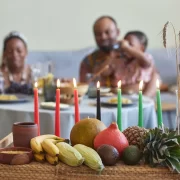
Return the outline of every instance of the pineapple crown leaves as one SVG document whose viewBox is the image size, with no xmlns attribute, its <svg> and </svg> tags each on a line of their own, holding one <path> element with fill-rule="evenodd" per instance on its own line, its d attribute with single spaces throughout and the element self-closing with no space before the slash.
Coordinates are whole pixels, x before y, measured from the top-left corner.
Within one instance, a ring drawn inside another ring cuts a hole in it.
<svg viewBox="0 0 180 180">
<path fill-rule="evenodd" d="M 143 141 L 144 148 L 143 152 L 144 158 L 146 163 L 152 166 L 163 165 L 167 166 L 171 170 L 180 173 L 180 136 L 175 134 L 177 133 L 174 131 L 170 132 L 167 128 L 163 130 L 158 128 L 156 128 L 149 130 L 149 131 L 146 135 Z"/>
</svg>

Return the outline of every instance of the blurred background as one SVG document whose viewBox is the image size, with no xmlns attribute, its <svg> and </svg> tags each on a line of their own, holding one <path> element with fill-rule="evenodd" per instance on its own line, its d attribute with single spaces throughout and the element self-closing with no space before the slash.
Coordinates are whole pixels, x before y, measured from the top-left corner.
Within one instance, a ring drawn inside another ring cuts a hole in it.
<svg viewBox="0 0 180 180">
<path fill-rule="evenodd" d="M 90 1 L 80 0 L 27 0 L 0 0 L 0 42 L 1 42 L 6 34 L 10 31 L 17 30 L 23 33 L 28 38 L 28 45 L 30 50 L 73 50 L 93 46 L 95 45 L 94 38 L 92 32 L 92 25 L 97 18 L 102 15 L 109 15 L 115 18 L 121 31 L 121 35 L 119 39 L 129 30 L 140 30 L 145 32 L 149 38 L 149 48 L 158 48 L 162 47 L 162 36 L 160 32 L 162 30 L 163 26 L 168 20 L 173 23 L 177 31 L 180 30 L 180 1 L 178 0 L 123 0 L 92 0 Z M 168 46 L 174 46 L 174 38 L 169 30 Z M 2 49 L 2 43 L 0 44 L 0 49 Z"/>
</svg>

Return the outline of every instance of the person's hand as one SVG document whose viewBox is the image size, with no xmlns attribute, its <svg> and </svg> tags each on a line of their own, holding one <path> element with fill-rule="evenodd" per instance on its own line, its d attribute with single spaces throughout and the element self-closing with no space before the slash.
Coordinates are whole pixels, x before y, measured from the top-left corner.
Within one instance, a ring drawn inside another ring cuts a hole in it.
<svg viewBox="0 0 180 180">
<path fill-rule="evenodd" d="M 128 41 L 126 40 L 122 40 L 121 43 L 121 49 L 124 50 L 128 49 L 130 46 Z"/>
</svg>

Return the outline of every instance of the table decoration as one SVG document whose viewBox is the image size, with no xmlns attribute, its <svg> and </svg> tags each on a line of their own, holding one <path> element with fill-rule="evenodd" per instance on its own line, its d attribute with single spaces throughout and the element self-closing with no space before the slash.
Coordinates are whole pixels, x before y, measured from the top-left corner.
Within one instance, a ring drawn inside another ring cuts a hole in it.
<svg viewBox="0 0 180 180">
<path fill-rule="evenodd" d="M 75 123 L 78 123 L 80 121 L 79 106 L 78 91 L 77 87 L 76 80 L 77 79 L 73 78 L 74 90 L 74 101 L 75 115 Z"/>
<path fill-rule="evenodd" d="M 138 116 L 139 119 L 138 124 L 139 127 L 143 127 L 143 102 L 142 97 L 143 99 L 142 95 L 143 81 L 140 81 L 139 86 L 139 99 L 138 104 L 139 102 Z"/>
<path fill-rule="evenodd" d="M 38 89 L 38 84 L 39 83 L 35 82 L 34 87 L 34 121 L 36 125 L 37 123 L 38 129 L 38 135 L 40 135 L 40 130 L 39 115 L 39 104 Z"/>
<path fill-rule="evenodd" d="M 98 80 L 97 85 L 97 110 L 96 108 L 97 112 L 96 110 L 97 114 L 96 112 L 96 118 L 101 121 L 101 109 L 100 96 L 100 83 Z"/>
<path fill-rule="evenodd" d="M 57 82 L 56 97 L 56 101 L 55 116 L 55 134 L 56 136 L 60 136 L 61 133 L 60 132 L 61 127 L 59 126 L 61 125 L 60 122 L 60 81 L 58 78 Z"/>
<path fill-rule="evenodd" d="M 117 122 L 119 130 L 122 131 L 122 103 L 121 98 L 122 100 L 121 93 L 121 81 L 119 81 L 118 84 L 118 100 L 117 115 Z"/>
</svg>

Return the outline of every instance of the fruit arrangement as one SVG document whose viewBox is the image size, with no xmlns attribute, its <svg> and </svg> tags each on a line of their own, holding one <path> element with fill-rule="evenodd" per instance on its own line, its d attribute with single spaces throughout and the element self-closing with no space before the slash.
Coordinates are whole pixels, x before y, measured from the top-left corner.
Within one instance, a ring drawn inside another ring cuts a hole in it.
<svg viewBox="0 0 180 180">
<path fill-rule="evenodd" d="M 165 131 L 157 128 L 148 130 L 137 126 L 133 126 L 126 129 L 122 132 L 119 130 L 117 124 L 113 122 L 108 128 L 100 121 L 96 119 L 91 118 L 87 118 L 82 120 L 74 125 L 71 131 L 70 136 L 70 140 L 55 136 L 56 135 L 42 135 L 31 139 L 31 147 L 34 153 L 34 157 L 36 161 L 40 162 L 44 162 L 45 160 L 51 164 L 56 165 L 60 161 L 70 166 L 79 166 L 84 164 L 94 170 L 100 172 L 104 169 L 104 165 L 108 166 L 112 166 L 116 164 L 120 159 L 127 165 L 136 165 L 140 163 L 140 162 L 148 164 L 153 167 L 161 165 L 169 167 L 173 171 L 180 173 L 180 136 L 176 135 L 176 132 L 169 132 L 167 128 Z"/>
<path fill-rule="evenodd" d="M 39 162 L 44 162 L 45 160 L 50 163 L 50 164 L 55 165 L 60 161 L 70 166 L 79 166 L 83 164 L 83 163 L 94 170 L 100 172 L 104 169 L 104 165 L 103 165 L 100 157 L 97 152 L 93 149 L 84 145 L 80 144 L 76 144 L 74 147 L 69 144 L 69 140 L 53 135 L 43 135 L 32 138 L 30 144 L 33 151 L 35 160 Z"/>
</svg>

